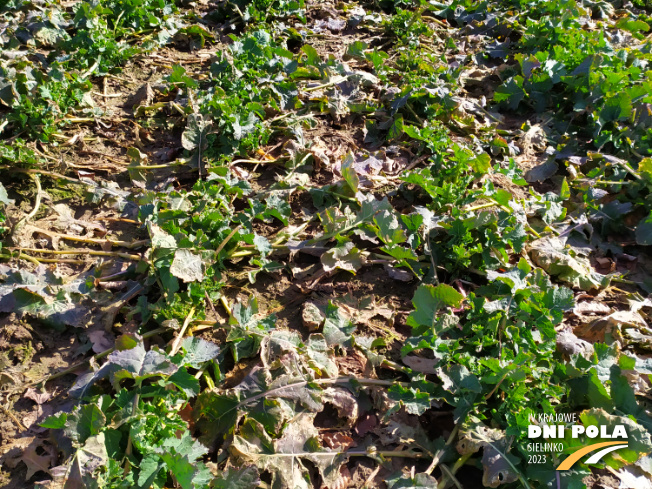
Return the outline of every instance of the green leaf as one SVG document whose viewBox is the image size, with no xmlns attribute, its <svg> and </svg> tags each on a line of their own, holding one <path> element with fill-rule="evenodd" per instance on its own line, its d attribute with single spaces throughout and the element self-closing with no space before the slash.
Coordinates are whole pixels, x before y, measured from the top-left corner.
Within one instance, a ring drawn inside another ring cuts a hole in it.
<svg viewBox="0 0 652 489">
<path fill-rule="evenodd" d="M 399 406 L 405 407 L 406 413 L 420 416 L 431 407 L 433 386 L 426 381 L 419 381 L 417 382 L 411 382 L 409 386 L 404 386 L 400 384 L 392 385 L 388 390 L 388 394 L 389 398 L 399 403 Z"/>
<path fill-rule="evenodd" d="M 350 56 L 362 59 L 365 59 L 365 50 L 369 47 L 367 43 L 360 41 L 356 41 L 347 46 L 346 54 Z"/>
<path fill-rule="evenodd" d="M 616 425 L 624 425 L 627 436 L 627 441 L 628 447 L 607 454 L 603 459 L 606 464 L 614 469 L 618 469 L 626 465 L 632 464 L 644 456 L 652 452 L 652 441 L 650 433 L 647 429 L 629 417 L 612 415 L 601 409 L 597 409 L 593 408 L 582 412 L 579 417 L 582 424 L 586 427 L 593 425 L 598 427 L 603 426 L 607 426 L 607 431 L 612 432 Z M 605 440 L 595 438 L 590 441 L 593 443 L 600 441 L 615 441 L 611 439 Z"/>
<path fill-rule="evenodd" d="M 106 418 L 104 414 L 98 406 L 94 404 L 89 404 L 77 407 L 72 414 L 68 415 L 65 425 L 65 431 L 66 435 L 79 444 L 83 444 L 88 438 L 99 434 L 106 422 Z"/>
<path fill-rule="evenodd" d="M 605 123 L 622 120 L 629 118 L 632 112 L 632 100 L 628 93 L 624 92 L 620 92 L 617 94 L 608 98 L 599 113 L 599 121 L 604 125 Z"/>
<path fill-rule="evenodd" d="M 642 219 L 638 224 L 635 231 L 636 241 L 639 245 L 652 245 L 652 213 L 650 215 Z"/>
<path fill-rule="evenodd" d="M 53 415 L 48 417 L 42 422 L 38 425 L 44 428 L 55 429 L 62 429 L 65 427 L 68 415 L 68 413 L 62 412 Z"/>
<path fill-rule="evenodd" d="M 212 445 L 224 435 L 231 433 L 235 426 L 240 414 L 238 410 L 239 402 L 239 398 L 227 395 L 221 395 L 211 391 L 204 391 L 198 397 L 193 410 L 195 416 L 197 429 L 202 433 L 201 440 L 208 445 Z"/>
<path fill-rule="evenodd" d="M 229 320 L 231 327 L 226 341 L 231 342 L 231 347 L 235 361 L 255 355 L 259 350 L 262 341 L 274 327 L 276 319 L 274 315 L 264 318 L 258 316 L 258 302 L 256 298 L 252 296 L 246 306 L 243 303 L 239 302 L 234 305 L 232 311 L 232 315 Z"/>
<path fill-rule="evenodd" d="M 302 46 L 301 50 L 306 54 L 306 64 L 317 67 L 321 63 L 321 59 L 318 53 L 315 48 L 307 44 Z"/>
<path fill-rule="evenodd" d="M 389 129 L 387 137 L 388 141 L 395 141 L 401 138 L 404 133 L 404 120 L 402 114 L 398 114 L 394 116 L 394 120 L 392 124 Z"/>
<path fill-rule="evenodd" d="M 199 394 L 200 390 L 200 385 L 199 380 L 195 378 L 195 376 L 190 374 L 185 368 L 181 368 L 176 372 L 168 377 L 167 382 L 174 384 L 177 387 L 189 398 L 193 397 Z"/>
<path fill-rule="evenodd" d="M 499 103 L 504 102 L 511 110 L 515 110 L 523 99 L 525 98 L 527 94 L 523 88 L 523 77 L 519 76 L 516 76 L 509 79 L 497 88 L 494 94 L 494 100 Z"/>
<path fill-rule="evenodd" d="M 400 262 L 404 262 L 408 260 L 418 261 L 418 257 L 413 249 L 398 245 L 392 245 L 390 246 L 386 246 L 381 248 L 381 250 Z"/>
<path fill-rule="evenodd" d="M 154 480 L 162 469 L 166 466 L 157 454 L 150 454 L 145 455 L 141 461 L 139 468 L 140 468 L 138 482 L 140 488 L 147 489 L 151 487 Z"/>
<path fill-rule="evenodd" d="M 564 201 L 570 199 L 571 195 L 570 189 L 566 178 L 564 178 L 562 182 L 560 193 L 559 198 Z"/>
<path fill-rule="evenodd" d="M 159 456 L 166 465 L 168 469 L 174 476 L 176 480 L 183 489 L 202 489 L 207 487 L 212 478 L 210 472 L 204 464 L 197 461 L 197 459 L 209 451 L 199 443 L 195 441 L 186 433 L 181 439 L 171 438 L 165 440 L 161 449 L 157 450 Z"/>
<path fill-rule="evenodd" d="M 359 182 L 359 178 L 356 171 L 354 167 L 355 159 L 354 155 L 350 151 L 345 158 L 341 166 L 341 172 L 343 178 L 347 184 L 352 194 L 354 195 L 358 192 Z"/>
<path fill-rule="evenodd" d="M 147 166 L 146 165 L 148 157 L 147 154 L 143 153 L 136 147 L 131 147 L 127 150 L 127 154 L 130 158 L 130 163 L 128 167 L 129 175 L 132 181 L 137 182 L 141 185 L 144 185 L 147 181 L 147 177 L 146 170 L 139 167 Z"/>
<path fill-rule="evenodd" d="M 481 153 L 470 159 L 469 158 L 468 163 L 475 173 L 484 175 L 488 172 L 491 167 L 491 157 L 486 153 Z"/>
<path fill-rule="evenodd" d="M 468 368 L 463 365 L 452 365 L 446 369 L 440 368 L 437 369 L 437 374 L 441 379 L 443 389 L 448 391 L 456 395 L 464 391 L 469 391 L 475 393 L 482 393 L 482 386 L 477 377 L 468 370 Z"/>
<path fill-rule="evenodd" d="M 433 327 L 436 324 L 437 312 L 448 307 L 460 307 L 465 297 L 448 284 L 440 284 L 436 286 L 428 285 L 421 285 L 416 291 L 412 301 L 415 309 L 408 317 L 407 324 L 414 327 L 423 326 Z"/>
</svg>

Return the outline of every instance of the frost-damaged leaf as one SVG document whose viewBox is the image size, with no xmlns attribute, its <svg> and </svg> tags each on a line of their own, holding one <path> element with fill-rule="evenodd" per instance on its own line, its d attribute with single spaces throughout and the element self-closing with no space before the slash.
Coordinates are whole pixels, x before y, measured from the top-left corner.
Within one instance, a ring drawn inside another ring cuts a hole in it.
<svg viewBox="0 0 652 489">
<path fill-rule="evenodd" d="M 608 286 L 611 277 L 601 275 L 594 271 L 588 259 L 577 254 L 571 247 L 566 247 L 560 238 L 543 238 L 531 243 L 529 250 L 530 255 L 535 263 L 550 275 L 559 279 L 573 286 L 586 290 Z"/>
<path fill-rule="evenodd" d="M 90 319 L 90 309 L 83 302 L 92 290 L 86 283 L 86 275 L 80 275 L 64 279 L 57 276 L 44 266 L 40 266 L 32 272 L 14 269 L 6 265 L 0 265 L 0 278 L 2 282 L 0 286 L 0 312 L 13 312 L 30 315 L 57 329 L 63 330 L 65 326 L 84 327 Z"/>
<path fill-rule="evenodd" d="M 229 322 L 231 329 L 227 337 L 227 341 L 231 343 L 231 347 L 235 361 L 253 356 L 259 351 L 261 342 L 275 326 L 276 318 L 273 314 L 265 318 L 258 316 L 258 303 L 256 298 L 251 296 L 247 305 L 240 302 L 236 303 L 233 307 L 231 316 Z"/>
<path fill-rule="evenodd" d="M 266 199 L 266 203 L 267 207 L 265 214 L 278 218 L 286 227 L 289 223 L 289 219 L 292 213 L 291 207 L 288 202 L 284 199 L 277 193 L 273 193 L 270 197 Z"/>
<path fill-rule="evenodd" d="M 329 346 L 333 346 L 337 345 L 341 346 L 350 341 L 352 333 L 356 330 L 356 326 L 352 322 L 348 316 L 339 308 L 329 301 L 328 305 L 325 312 L 326 318 L 324 322 L 323 333 L 326 341 Z"/>
<path fill-rule="evenodd" d="M 415 309 L 409 316 L 406 323 L 414 328 L 426 327 L 433 328 L 437 334 L 443 331 L 452 325 L 447 322 L 437 327 L 439 323 L 437 313 L 441 310 L 447 307 L 460 307 L 464 299 L 463 295 L 447 284 L 440 284 L 436 286 L 428 285 L 421 285 L 416 291 L 412 301 Z"/>
<path fill-rule="evenodd" d="M 70 391 L 71 396 L 82 398 L 88 389 L 97 381 L 110 376 L 112 381 L 116 385 L 121 379 L 132 379 L 139 382 L 149 377 L 162 375 L 167 376 L 174 374 L 178 369 L 165 354 L 153 349 L 146 352 L 142 342 L 131 349 L 113 352 L 109 355 L 105 364 L 93 374 L 80 377 Z"/>
<path fill-rule="evenodd" d="M 175 253 L 174 258 L 170 267 L 170 273 L 186 282 L 202 281 L 204 277 L 202 269 L 202 261 L 200 256 L 193 253 L 189 250 L 185 249 L 177 249 Z"/>
<path fill-rule="evenodd" d="M 322 224 L 324 228 L 325 234 L 308 241 L 307 244 L 311 244 L 330 239 L 338 235 L 345 235 L 357 228 L 363 223 L 372 221 L 373 217 L 378 213 L 384 210 L 393 212 L 393 209 L 386 198 L 380 201 L 376 200 L 373 195 L 357 193 L 357 197 L 361 206 L 361 210 L 355 215 L 349 214 L 342 216 L 331 209 L 329 209 L 319 214 Z"/>
<path fill-rule="evenodd" d="M 106 465 L 109 459 L 105 443 L 105 433 L 99 433 L 98 435 L 88 438 L 83 446 L 78 449 L 71 464 L 70 471 L 64 487 L 78 488 L 93 487 L 96 479 L 94 473 L 100 468 Z"/>
<path fill-rule="evenodd" d="M 531 268 L 522 257 L 518 267 L 515 267 L 511 270 L 505 273 L 501 273 L 490 270 L 487 271 L 487 279 L 490 281 L 497 281 L 502 282 L 509 286 L 510 290 L 514 294 L 519 291 L 527 288 L 530 286 L 526 279 L 531 270 Z"/>
<path fill-rule="evenodd" d="M 500 485 L 517 481 L 520 477 L 515 465 L 519 463 L 518 458 L 508 453 L 511 445 L 512 439 L 506 436 L 504 431 L 488 428 L 475 419 L 469 424 L 460 431 L 460 439 L 457 445 L 458 452 L 463 455 L 475 453 L 482 448 L 483 452 L 482 462 L 483 466 L 483 486 L 495 488 Z"/>
<path fill-rule="evenodd" d="M 351 242 L 346 242 L 344 245 L 338 246 L 328 251 L 322 255 L 321 259 L 323 267 L 326 272 L 330 272 L 336 269 L 341 269 L 354 273 L 362 267 L 362 262 L 361 251 Z"/>
<path fill-rule="evenodd" d="M 324 315 L 318 306 L 317 306 L 311 302 L 304 302 L 302 309 L 302 322 L 304 326 L 310 331 L 315 331 L 320 328 L 324 320 Z"/>
<path fill-rule="evenodd" d="M 588 359 L 595 352 L 592 344 L 584 340 L 577 337 L 573 332 L 571 328 L 567 330 L 563 330 L 558 332 L 556 340 L 558 351 L 568 355 L 574 355 L 578 354 L 583 356 Z"/>
<path fill-rule="evenodd" d="M 378 227 L 377 236 L 387 245 L 404 243 L 407 239 L 404 231 L 401 227 L 397 218 L 396 213 L 386 210 L 382 210 L 374 216 L 373 221 Z"/>
<path fill-rule="evenodd" d="M 400 269 L 388 264 L 384 264 L 384 268 L 390 278 L 401 281 L 406 282 L 411 282 L 414 278 L 414 274 L 406 270 Z"/>
<path fill-rule="evenodd" d="M 15 200 L 9 199 L 7 192 L 5 188 L 1 183 L 0 185 L 0 203 L 2 203 L 6 205 L 10 205 L 14 204 Z"/>
<path fill-rule="evenodd" d="M 233 431 L 244 412 L 264 424 L 269 433 L 278 433 L 281 428 L 295 416 L 297 410 L 315 412 L 323 410 L 322 391 L 319 386 L 311 383 L 317 370 L 322 375 L 326 373 L 337 375 L 337 367 L 326 365 L 320 369 L 316 363 L 330 362 L 323 350 L 325 346 L 320 338 L 313 334 L 308 345 L 302 345 L 300 336 L 286 332 L 275 332 L 266 342 L 266 347 L 262 353 L 262 362 L 266 367 L 254 367 L 237 387 L 224 391 L 219 390 L 205 391 L 198 397 L 194 410 L 197 427 L 202 434 L 201 440 L 208 445 L 212 445 L 216 440 Z M 320 342 L 322 351 L 318 351 Z"/>
<path fill-rule="evenodd" d="M 413 476 L 407 475 L 402 475 L 398 478 L 390 478 L 388 481 L 388 489 L 436 489 L 438 486 L 437 480 L 433 477 L 425 473 L 420 473 Z"/>
<path fill-rule="evenodd" d="M 617 473 L 620 480 L 620 484 L 618 489 L 627 489 L 631 488 L 642 489 L 652 489 L 652 480 L 650 479 L 650 475 L 635 467 L 625 467 Z"/>
<path fill-rule="evenodd" d="M 153 248 L 172 249 L 177 249 L 177 243 L 174 237 L 170 235 L 162 229 L 157 225 L 150 222 L 147 226 L 151 240 L 152 246 Z"/>
<path fill-rule="evenodd" d="M 53 458 L 49 450 L 43 445 L 41 440 L 35 438 L 24 450 L 20 459 L 25 465 L 27 469 L 25 476 L 25 480 L 29 480 L 35 473 L 40 472 L 48 473 L 53 461 Z M 45 453 L 40 454 L 40 450 L 45 450 Z"/>
<path fill-rule="evenodd" d="M 230 467 L 221 473 L 214 479 L 212 485 L 213 489 L 256 489 L 260 483 L 260 478 L 258 469 L 254 466 L 248 466 L 235 469 L 237 468 Z"/>
<path fill-rule="evenodd" d="M 205 121 L 202 114 L 189 114 L 186 128 L 182 134 L 181 140 L 183 148 L 190 151 L 197 149 L 204 150 L 207 145 L 206 137 L 212 125 L 210 121 Z"/>
<path fill-rule="evenodd" d="M 129 176 L 134 184 L 140 187 L 143 187 L 147 181 L 147 176 L 144 169 L 140 167 L 145 167 L 148 159 L 147 154 L 143 153 L 136 147 L 132 147 L 127 150 L 127 154 L 130 158 L 130 163 L 128 167 Z"/>
<path fill-rule="evenodd" d="M 358 402 L 354 396 L 347 390 L 343 388 L 327 387 L 322 394 L 322 401 L 326 404 L 332 405 L 337 411 L 339 419 L 344 421 L 347 427 L 352 427 L 358 420 L 359 409 Z"/>
<path fill-rule="evenodd" d="M 180 346 L 186 352 L 180 363 L 195 368 L 199 368 L 204 363 L 214 359 L 219 355 L 220 349 L 218 345 L 200 338 L 192 337 L 185 337 L 182 341 Z"/>
<path fill-rule="evenodd" d="M 593 409 L 582 411 L 579 417 L 582 424 L 586 427 L 593 425 L 598 427 L 607 426 L 607 432 L 612 433 L 616 425 L 624 425 L 627 435 L 627 441 L 628 447 L 617 450 L 608 454 L 603 457 L 602 461 L 614 469 L 619 469 L 624 466 L 632 464 L 636 462 L 642 457 L 652 452 L 652 441 L 650 433 L 644 426 L 626 416 L 622 416 L 610 415 L 602 409 Z M 606 441 L 616 441 L 611 439 L 607 440 L 596 438 L 591 442 Z"/>
<path fill-rule="evenodd" d="M 436 365 L 438 364 L 440 360 L 436 358 L 430 359 L 417 356 L 413 355 L 407 355 L 401 361 L 411 369 L 416 372 L 427 374 L 434 374 Z"/>
<path fill-rule="evenodd" d="M 234 437 L 231 449 L 234 454 L 246 463 L 253 463 L 262 470 L 269 471 L 272 477 L 272 486 L 281 489 L 312 489 L 314 486 L 311 481 L 308 467 L 305 461 L 309 461 L 317 467 L 323 482 L 322 488 L 333 489 L 340 477 L 340 467 L 349 459 L 346 455 L 336 452 L 330 452 L 320 446 L 318 439 L 319 432 L 314 425 L 314 414 L 303 414 L 287 425 L 281 438 L 274 440 L 268 435 L 260 423 L 252 419 L 246 419 L 240 433 Z"/>
</svg>

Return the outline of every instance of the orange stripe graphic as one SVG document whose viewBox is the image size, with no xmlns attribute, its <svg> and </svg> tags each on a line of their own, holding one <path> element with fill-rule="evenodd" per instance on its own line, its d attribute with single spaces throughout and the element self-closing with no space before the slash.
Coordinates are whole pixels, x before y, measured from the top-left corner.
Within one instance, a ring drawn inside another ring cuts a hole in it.
<svg viewBox="0 0 652 489">
<path fill-rule="evenodd" d="M 604 442 L 590 445 L 582 448 L 576 451 L 567 457 L 559 466 L 556 470 L 568 470 L 581 458 L 585 455 L 596 450 L 600 448 L 611 446 L 619 444 L 623 444 L 623 440 L 619 441 L 609 442 Z"/>
</svg>

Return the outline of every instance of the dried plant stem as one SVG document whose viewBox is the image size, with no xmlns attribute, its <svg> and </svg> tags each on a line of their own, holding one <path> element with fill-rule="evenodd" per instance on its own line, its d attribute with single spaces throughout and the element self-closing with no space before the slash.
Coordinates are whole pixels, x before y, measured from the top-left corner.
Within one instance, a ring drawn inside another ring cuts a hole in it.
<svg viewBox="0 0 652 489">
<path fill-rule="evenodd" d="M 4 404 L 0 403 L 0 407 L 5 414 L 16 424 L 21 431 L 26 431 L 27 429 L 18 419 L 9 408 L 7 408 Z"/>
<path fill-rule="evenodd" d="M 101 93 L 93 91 L 92 94 L 96 95 L 97 96 L 108 98 L 116 98 L 121 97 L 124 95 L 121 93 L 117 93 L 111 94 L 105 93 Z"/>
<path fill-rule="evenodd" d="M 463 212 L 473 212 L 475 211 L 484 209 L 494 207 L 498 205 L 497 203 L 492 201 L 493 202 L 489 202 L 466 208 L 462 209 Z"/>
<path fill-rule="evenodd" d="M 368 489 L 375 486 L 372 485 L 373 480 L 380 470 L 381 469 L 381 465 L 377 465 L 376 467 L 367 478 L 364 483 L 362 487 L 364 488 L 362 489 Z"/>
<path fill-rule="evenodd" d="M 454 476 L 462 466 L 464 466 L 471 457 L 473 453 L 468 453 L 463 455 L 457 460 L 452 469 L 447 468 L 443 470 L 450 479 L 444 479 L 437 485 L 437 489 L 445 489 L 451 481 L 459 488 L 460 484 Z M 445 467 L 443 464 L 441 468 Z"/>
<path fill-rule="evenodd" d="M 183 337 L 194 315 L 196 307 L 194 305 L 189 312 L 186 318 L 173 343 L 170 351 L 170 355 L 173 356 L 176 354 L 179 348 L 181 340 Z"/>
<path fill-rule="evenodd" d="M 229 316 L 233 315 L 232 314 L 232 312 L 227 300 L 225 296 L 221 295 L 223 296 L 220 296 L 220 301 L 222 304 L 222 305 Z"/>
<path fill-rule="evenodd" d="M 143 260 L 142 256 L 119 252 L 111 252 L 91 250 L 82 249 L 66 250 L 49 250 L 43 249 L 21 248 L 14 247 L 6 249 L 14 251 L 34 253 L 40 253 L 62 255 L 86 255 L 95 256 L 114 257 L 137 261 L 141 261 Z"/>
<path fill-rule="evenodd" d="M 41 261 L 40 261 L 34 257 L 28 256 L 30 255 L 20 254 L 17 257 L 17 258 L 26 260 L 32 263 L 37 266 L 41 265 Z M 52 260 L 55 261 L 57 260 Z"/>
<path fill-rule="evenodd" d="M 17 258 L 24 259 L 36 264 L 45 263 L 63 263 L 81 265 L 88 263 L 83 260 L 71 259 L 65 259 L 57 258 L 59 259 L 42 258 L 38 258 L 27 255 L 20 253 Z"/>
<path fill-rule="evenodd" d="M 278 163 L 278 159 L 266 160 L 244 159 L 239 159 L 231 162 L 231 164 L 247 163 L 256 164 L 274 164 Z"/>
<path fill-rule="evenodd" d="M 439 462 L 443 456 L 447 447 L 451 445 L 457 436 L 459 429 L 459 424 L 457 424 L 452 431 L 446 443 L 445 447 L 444 447 L 436 452 L 430 465 L 425 471 L 427 474 L 431 474 L 437 466 Z"/>
<path fill-rule="evenodd" d="M 107 239 L 90 238 L 78 236 L 64 234 L 42 229 L 35 226 L 32 226 L 35 228 L 41 233 L 54 237 L 66 240 L 90 244 L 103 245 L 108 245 L 132 249 L 148 245 L 152 242 L 148 239 L 140 240 L 130 242 L 126 241 Z"/>
<path fill-rule="evenodd" d="M 178 160 L 172 163 L 164 164 L 150 165 L 146 165 L 128 166 L 127 169 L 130 170 L 144 170 L 159 169 L 170 168 L 180 166 L 187 164 L 187 162 L 183 160 Z"/>
<path fill-rule="evenodd" d="M 43 175 L 48 176 L 54 178 L 66 180 L 72 183 L 85 184 L 78 179 L 66 176 L 53 172 L 37 169 L 14 168 L 5 166 L 0 166 L 0 170 L 6 170 L 15 173 L 22 173 L 32 175 Z"/>
<path fill-rule="evenodd" d="M 427 454 L 422 452 L 418 452 L 413 450 L 388 450 L 384 451 L 380 450 L 369 450 L 363 451 L 360 450 L 338 451 L 313 452 L 276 453 L 272 456 L 281 458 L 288 457 L 317 457 L 322 456 L 331 458 L 335 455 L 342 454 L 350 457 L 393 458 L 391 457 L 411 458 L 415 459 L 424 458 Z"/>
<path fill-rule="evenodd" d="M 242 227 L 242 224 L 240 224 L 231 231 L 227 237 L 223 240 L 215 251 L 215 255 L 217 256 L 233 237 Z"/>
</svg>

